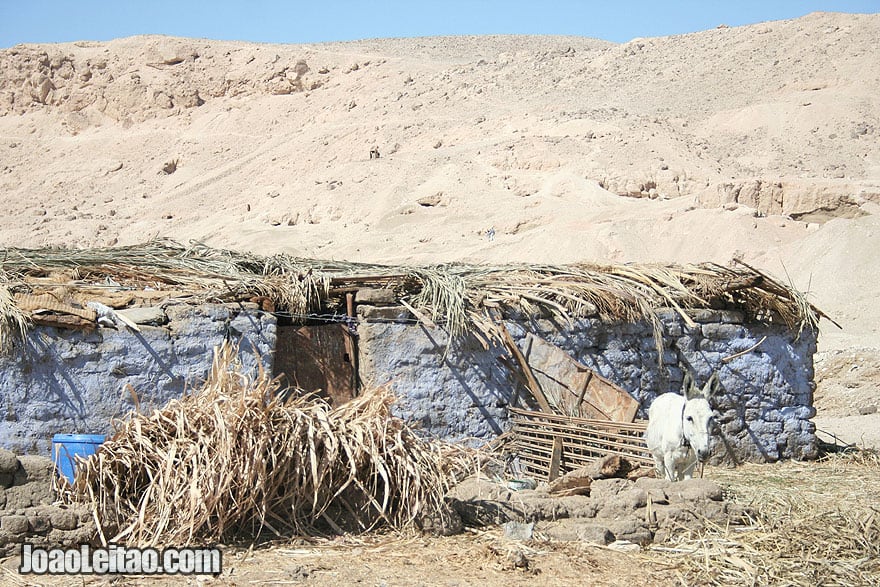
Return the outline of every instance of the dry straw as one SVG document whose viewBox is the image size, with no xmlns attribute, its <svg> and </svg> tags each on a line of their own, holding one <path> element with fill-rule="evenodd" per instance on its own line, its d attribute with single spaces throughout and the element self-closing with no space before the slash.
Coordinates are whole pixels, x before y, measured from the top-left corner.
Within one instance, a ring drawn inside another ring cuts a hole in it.
<svg viewBox="0 0 880 587">
<path fill-rule="evenodd" d="M 16 306 L 12 295 L 8 286 L 10 280 L 0 268 L 0 351 L 8 350 L 16 339 L 23 340 L 30 326 L 30 320 L 26 313 Z"/>
<path fill-rule="evenodd" d="M 62 284 L 71 288 L 107 283 L 134 290 L 148 288 L 188 294 L 190 302 L 246 300 L 255 296 L 269 297 L 279 311 L 302 315 L 339 303 L 340 294 L 364 287 L 384 287 L 393 290 L 398 298 L 432 323 L 443 326 L 453 337 L 474 334 L 492 337 L 492 329 L 486 327 L 487 315 L 496 311 L 548 316 L 563 322 L 588 316 L 627 321 L 646 319 L 653 323 L 659 344 L 661 324 L 657 314 L 659 308 L 674 308 L 688 325 L 693 323 L 687 312 L 699 308 L 735 308 L 758 320 L 781 320 L 792 329 L 815 328 L 822 313 L 808 302 L 803 294 L 743 262 L 729 268 L 710 263 L 695 265 L 652 265 L 646 264 L 496 265 L 447 264 L 428 266 L 397 266 L 304 259 L 281 254 L 268 257 L 208 247 L 197 242 L 187 246 L 163 239 L 134 246 L 90 249 L 4 249 L 0 269 L 7 272 L 6 286 L 28 294 L 48 284 L 36 281 L 60 270 L 75 270 L 78 280 Z M 8 318 L 9 308 L 0 307 Z"/>
<path fill-rule="evenodd" d="M 393 396 L 384 388 L 376 388 L 335 409 L 318 398 L 278 392 L 277 382 L 260 370 L 252 380 L 235 364 L 235 350 L 225 346 L 217 350 L 211 372 L 203 387 L 149 414 L 134 414 L 116 425 L 116 431 L 91 460 L 83 461 L 73 488 L 73 498 L 91 504 L 104 541 L 148 546 L 199 543 L 240 536 L 255 536 L 262 532 L 310 534 L 332 531 L 363 531 L 382 525 L 400 528 L 442 510 L 444 494 L 467 464 L 466 453 L 451 446 L 419 439 L 403 422 L 389 414 Z"/>
<path fill-rule="evenodd" d="M 880 584 L 880 506 L 877 501 L 880 490 L 880 457 L 876 451 L 867 450 L 829 456 L 817 462 L 790 462 L 773 465 L 746 465 L 734 471 L 715 470 L 712 475 L 729 488 L 730 498 L 755 512 L 752 524 L 746 527 L 725 527 L 707 523 L 707 529 L 699 533 L 683 533 L 669 544 L 656 547 L 651 551 L 665 562 L 672 562 L 679 568 L 683 585 L 787 585 L 812 587 L 816 585 L 855 586 Z"/>
</svg>

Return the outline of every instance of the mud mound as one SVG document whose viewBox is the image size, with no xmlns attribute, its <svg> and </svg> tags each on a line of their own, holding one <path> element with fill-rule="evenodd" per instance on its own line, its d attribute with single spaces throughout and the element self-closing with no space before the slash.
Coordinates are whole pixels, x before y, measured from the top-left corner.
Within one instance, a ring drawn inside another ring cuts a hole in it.
<svg viewBox="0 0 880 587">
<path fill-rule="evenodd" d="M 6 450 L 0 449 L 0 557 L 17 554 L 23 541 L 42 547 L 74 546 L 96 541 L 97 533 L 90 511 L 86 507 L 55 504 L 53 485 L 54 468 L 51 459 L 38 456 L 17 456 Z"/>
<path fill-rule="evenodd" d="M 711 481 L 703 479 L 675 482 L 645 477 L 634 480 L 615 478 L 593 480 L 589 495 L 554 496 L 545 485 L 533 490 L 515 491 L 485 478 L 474 477 L 464 481 L 451 492 L 449 498 L 453 507 L 466 525 L 477 526 L 505 524 L 510 522 L 529 525 L 526 534 L 540 533 L 551 539 L 567 541 L 583 541 L 605 545 L 615 541 L 626 541 L 642 545 L 665 540 L 674 532 L 703 530 L 707 522 L 736 524 L 745 521 L 746 512 L 741 506 L 724 501 L 721 486 Z"/>
</svg>

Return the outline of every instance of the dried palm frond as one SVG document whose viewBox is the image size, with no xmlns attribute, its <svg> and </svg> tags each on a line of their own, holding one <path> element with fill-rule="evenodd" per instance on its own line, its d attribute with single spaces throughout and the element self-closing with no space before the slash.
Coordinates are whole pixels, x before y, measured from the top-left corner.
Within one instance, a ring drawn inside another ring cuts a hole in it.
<svg viewBox="0 0 880 587">
<path fill-rule="evenodd" d="M 27 332 L 30 326 L 30 320 L 27 314 L 16 305 L 13 297 L 8 287 L 4 284 L 9 281 L 5 278 L 4 272 L 0 269 L 0 350 L 8 349 L 15 339 L 23 340 L 27 336 Z"/>
<path fill-rule="evenodd" d="M 660 323 L 656 313 L 659 308 L 673 308 L 690 325 L 689 309 L 718 307 L 740 310 L 756 320 L 781 320 L 793 330 L 815 329 L 822 314 L 798 291 L 743 263 L 731 268 L 714 264 L 686 265 L 627 264 L 609 265 L 580 264 L 564 265 L 484 265 L 450 264 L 416 267 L 313 260 L 280 254 L 266 257 L 250 253 L 212 248 L 196 242 L 186 247 L 170 240 L 154 240 L 139 246 L 90 249 L 5 249 L 1 267 L 15 280 L 48 274 L 54 270 L 75 268 L 83 285 L 109 280 L 128 288 L 183 289 L 191 294 L 193 303 L 208 301 L 238 301 L 259 295 L 271 299 L 277 310 L 302 315 L 320 310 L 334 291 L 351 291 L 365 285 L 384 287 L 395 291 L 400 299 L 432 323 L 444 327 L 453 338 L 478 331 L 488 308 L 529 315 L 546 314 L 564 322 L 594 314 L 605 320 L 633 321 L 645 319 L 652 323 L 659 343 Z"/>
<path fill-rule="evenodd" d="M 389 413 L 394 398 L 386 388 L 376 388 L 335 409 L 319 399 L 302 394 L 277 394 L 277 382 L 261 370 L 251 380 L 235 362 L 236 350 L 225 345 L 217 351 L 209 378 L 199 389 L 151 413 L 130 415 L 92 458 L 80 463 L 72 498 L 90 503 L 105 540 L 145 546 L 211 541 L 241 535 L 254 536 L 263 531 L 309 533 L 346 528 L 366 530 L 382 524 L 403 528 L 421 516 L 441 509 L 443 496 L 465 465 L 464 452 L 457 453 L 441 443 L 421 440 L 401 421 Z"/>
</svg>

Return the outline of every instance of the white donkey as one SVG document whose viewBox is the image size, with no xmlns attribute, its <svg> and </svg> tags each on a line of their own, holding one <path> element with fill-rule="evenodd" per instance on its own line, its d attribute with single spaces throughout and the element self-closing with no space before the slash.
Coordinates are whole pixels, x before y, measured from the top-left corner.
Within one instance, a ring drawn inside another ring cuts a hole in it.
<svg viewBox="0 0 880 587">
<path fill-rule="evenodd" d="M 671 481 L 678 481 L 691 478 L 697 461 L 704 462 L 710 457 L 710 430 L 714 425 L 713 411 L 708 401 L 714 393 L 718 375 L 716 371 L 701 390 L 696 387 L 690 375 L 686 373 L 684 379 L 684 396 L 673 392 L 664 393 L 654 400 L 648 411 L 649 421 L 645 436 L 646 445 L 653 456 L 658 474 Z"/>
</svg>

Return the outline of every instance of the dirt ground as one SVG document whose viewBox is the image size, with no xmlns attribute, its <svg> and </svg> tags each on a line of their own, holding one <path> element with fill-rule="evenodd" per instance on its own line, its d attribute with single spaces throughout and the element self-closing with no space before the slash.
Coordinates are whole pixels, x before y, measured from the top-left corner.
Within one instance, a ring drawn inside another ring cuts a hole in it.
<svg viewBox="0 0 880 587">
<path fill-rule="evenodd" d="M 880 354 L 875 348 L 857 348 L 819 353 L 815 359 L 815 380 L 817 385 L 814 402 L 818 415 L 813 419 L 817 427 L 817 433 L 821 441 L 855 445 L 865 448 L 880 449 Z"/>
<path fill-rule="evenodd" d="M 454 586 L 568 585 L 573 584 L 630 585 L 644 583 L 648 572 L 652 585 L 678 585 L 673 569 L 636 553 L 617 552 L 608 548 L 580 543 L 546 542 L 535 540 L 524 543 L 503 539 L 501 529 L 470 530 L 461 535 L 448 537 L 407 537 L 384 535 L 313 542 L 294 541 L 259 547 L 253 550 L 224 549 L 223 572 L 219 577 L 189 577 L 184 580 L 186 585 L 224 586 L 279 585 L 356 585 L 415 586 L 419 585 Z M 0 567 L 0 584 L 21 586 L 114 585 L 121 580 L 108 577 L 25 577 L 17 574 L 18 557 L 5 560 Z M 169 586 L 181 584 L 181 577 L 134 577 L 123 581 L 127 585 Z"/>
</svg>

